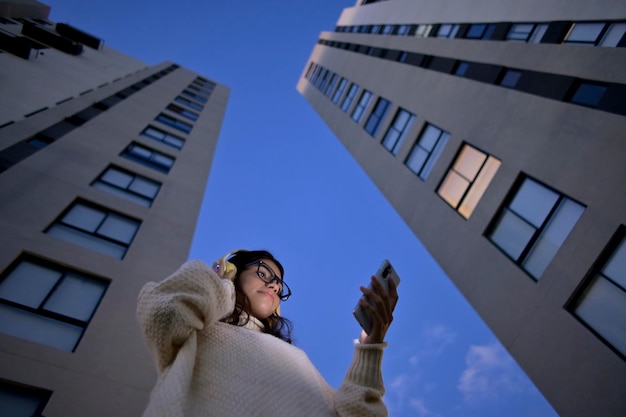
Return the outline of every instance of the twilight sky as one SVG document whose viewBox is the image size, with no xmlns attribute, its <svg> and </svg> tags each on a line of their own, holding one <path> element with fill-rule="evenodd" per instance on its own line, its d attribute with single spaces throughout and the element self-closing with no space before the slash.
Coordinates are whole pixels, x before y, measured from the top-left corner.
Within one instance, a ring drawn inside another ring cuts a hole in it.
<svg viewBox="0 0 626 417">
<path fill-rule="evenodd" d="M 351 313 L 360 294 L 358 286 L 366 283 L 385 257 L 390 259 L 401 276 L 400 298 L 387 339 L 389 343 L 384 359 L 385 399 L 392 417 L 551 417 L 557 415 L 500 344 L 378 190 L 295 88 L 320 32 L 332 30 L 343 8 L 354 6 L 355 0 L 298 0 L 232 1 L 192 0 L 162 1 L 126 1 L 42 0 L 52 7 L 50 19 L 59 22 L 68 23 L 105 40 L 106 44 L 151 65 L 170 60 L 231 88 L 231 94 L 190 256 L 210 262 L 235 248 L 267 249 L 273 252 L 286 268 L 285 278 L 295 294 L 281 307 L 282 314 L 294 322 L 296 345 L 304 349 L 332 386 L 339 387 L 353 354 L 352 340 L 358 336 L 359 328 Z"/>
</svg>

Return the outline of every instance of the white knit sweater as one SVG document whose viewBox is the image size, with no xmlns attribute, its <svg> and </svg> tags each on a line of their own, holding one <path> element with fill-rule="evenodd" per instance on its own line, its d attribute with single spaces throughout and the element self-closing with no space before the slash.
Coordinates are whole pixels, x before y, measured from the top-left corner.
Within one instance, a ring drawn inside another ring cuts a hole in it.
<svg viewBox="0 0 626 417">
<path fill-rule="evenodd" d="M 198 417 L 202 416 L 255 417 L 314 417 L 339 416 L 364 417 L 387 416 L 387 410 L 382 400 L 384 389 L 381 371 L 382 353 L 386 344 L 367 345 L 355 343 L 355 355 L 344 380 L 338 390 L 332 389 L 302 350 L 271 335 L 260 332 L 262 324 L 252 317 L 247 326 L 241 327 L 218 322 L 234 310 L 234 287 L 231 281 L 219 278 L 215 272 L 201 261 L 190 261 L 161 283 L 147 283 L 139 294 L 138 317 L 148 344 L 155 357 L 159 374 L 158 380 L 143 417 Z"/>
</svg>

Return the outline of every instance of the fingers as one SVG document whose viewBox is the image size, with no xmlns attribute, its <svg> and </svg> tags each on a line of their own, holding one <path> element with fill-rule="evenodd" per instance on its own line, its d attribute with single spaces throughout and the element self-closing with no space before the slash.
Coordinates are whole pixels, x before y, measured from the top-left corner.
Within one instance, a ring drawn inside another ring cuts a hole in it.
<svg viewBox="0 0 626 417">
<path fill-rule="evenodd" d="M 361 335 L 360 339 L 362 343 L 380 343 L 383 341 L 387 331 L 393 319 L 393 312 L 398 300 L 397 287 L 392 279 L 388 281 L 389 285 L 388 291 L 373 275 L 371 278 L 372 283 L 370 288 L 360 287 L 361 291 L 364 295 L 360 301 L 360 305 L 364 308 L 371 317 L 373 326 L 370 334 Z"/>
</svg>

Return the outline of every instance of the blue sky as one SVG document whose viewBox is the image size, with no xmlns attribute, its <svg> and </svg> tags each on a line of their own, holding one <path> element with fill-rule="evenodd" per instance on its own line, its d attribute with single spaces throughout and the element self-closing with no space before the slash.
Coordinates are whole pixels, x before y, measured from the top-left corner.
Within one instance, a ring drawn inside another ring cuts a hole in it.
<svg viewBox="0 0 626 417">
<path fill-rule="evenodd" d="M 354 6 L 354 0 L 176 1 L 111 1 L 50 0 L 51 20 L 72 24 L 105 40 L 107 45 L 152 65 L 170 60 L 230 87 L 231 94 L 190 256 L 210 262 L 234 248 L 264 248 L 274 252 L 286 268 L 285 278 L 295 294 L 282 308 L 282 314 L 294 321 L 296 344 L 305 350 L 332 386 L 338 387 L 353 355 L 352 341 L 360 332 L 351 312 L 359 296 L 358 286 L 366 283 L 385 257 L 393 262 L 401 277 L 400 298 L 387 339 L 390 345 L 385 352 L 384 374 L 387 391 L 385 400 L 393 417 L 415 416 L 424 417 L 549 417 L 557 415 L 455 288 L 391 206 L 295 88 L 297 82 L 321 31 L 332 30 L 343 8 Z"/>
</svg>

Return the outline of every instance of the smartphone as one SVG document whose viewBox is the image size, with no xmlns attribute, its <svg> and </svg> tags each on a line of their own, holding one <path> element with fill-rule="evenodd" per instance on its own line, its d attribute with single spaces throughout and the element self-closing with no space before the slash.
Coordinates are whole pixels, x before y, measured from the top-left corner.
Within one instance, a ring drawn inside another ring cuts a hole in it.
<svg viewBox="0 0 626 417">
<path fill-rule="evenodd" d="M 400 283 L 400 279 L 399 276 L 389 260 L 385 259 L 375 275 L 375 277 L 387 291 L 389 287 L 389 279 L 393 280 L 397 287 Z M 366 310 L 364 309 L 357 303 L 353 311 L 354 316 L 364 331 L 368 334 L 370 334 L 372 327 L 372 320 Z M 372 288 L 371 282 L 368 288 Z"/>
</svg>

